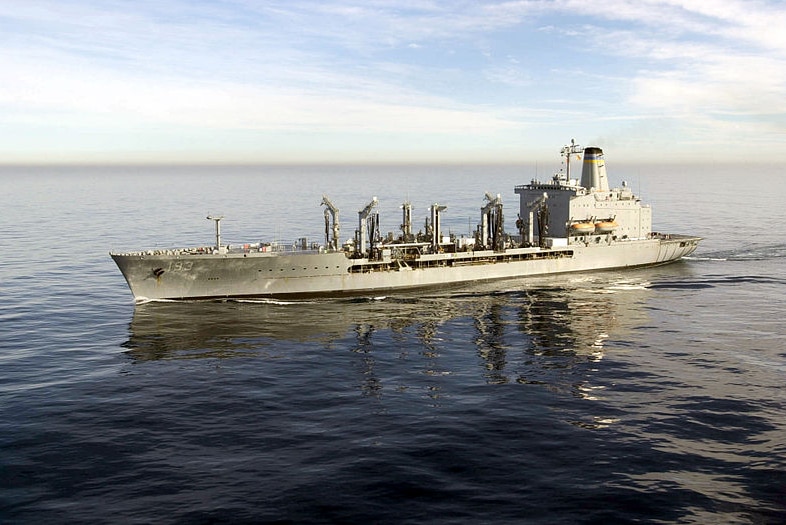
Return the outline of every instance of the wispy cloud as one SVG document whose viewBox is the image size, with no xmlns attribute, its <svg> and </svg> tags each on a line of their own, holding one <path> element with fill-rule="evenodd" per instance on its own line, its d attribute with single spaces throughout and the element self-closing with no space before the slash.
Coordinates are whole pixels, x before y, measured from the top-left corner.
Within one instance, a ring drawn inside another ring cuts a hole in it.
<svg viewBox="0 0 786 525">
<path fill-rule="evenodd" d="M 308 158 L 315 134 L 345 155 L 395 142 L 395 156 L 409 148 L 449 155 L 516 158 L 524 151 L 552 150 L 561 135 L 626 136 L 634 129 L 647 129 L 653 140 L 672 141 L 710 148 L 721 142 L 756 146 L 783 141 L 786 119 L 781 102 L 786 91 L 786 34 L 775 29 L 786 23 L 786 8 L 775 2 L 647 0 L 587 0 L 462 2 L 385 0 L 325 0 L 193 2 L 158 2 L 110 3 L 87 0 L 32 0 L 15 5 L 0 5 L 0 145 L 7 159 L 58 150 L 58 156 L 80 156 L 80 143 L 73 139 L 70 152 L 45 143 L 53 125 L 115 135 L 108 157 L 121 153 L 160 148 L 161 136 L 189 129 L 197 135 L 249 145 L 248 158 L 280 160 L 281 141 L 237 140 L 238 133 L 287 134 L 289 153 L 298 149 L 297 133 L 304 133 L 297 158 Z M 178 151 L 188 155 L 189 145 L 179 142 Z M 192 153 L 197 159 L 203 144 L 196 142 Z M 133 147 L 122 142 L 134 135 Z M 28 142 L 38 134 L 40 144 Z"/>
<path fill-rule="evenodd" d="M 592 26 L 586 27 L 586 33 L 596 35 L 589 44 L 595 52 L 612 57 L 617 56 L 631 62 L 628 96 L 619 101 L 633 111 L 661 119 L 670 117 L 681 131 L 681 139 L 693 144 L 718 145 L 732 143 L 739 146 L 751 141 L 759 148 L 762 141 L 774 144 L 786 138 L 786 113 L 781 102 L 786 90 L 786 35 L 773 29 L 783 22 L 786 12 L 784 7 L 758 2 L 737 2 L 721 1 L 695 2 L 675 1 L 645 2 L 611 1 L 591 11 L 596 18 Z M 633 25 L 631 29 L 603 28 L 602 19 L 622 21 Z M 589 14 L 590 10 L 579 3 L 570 7 Z"/>
</svg>

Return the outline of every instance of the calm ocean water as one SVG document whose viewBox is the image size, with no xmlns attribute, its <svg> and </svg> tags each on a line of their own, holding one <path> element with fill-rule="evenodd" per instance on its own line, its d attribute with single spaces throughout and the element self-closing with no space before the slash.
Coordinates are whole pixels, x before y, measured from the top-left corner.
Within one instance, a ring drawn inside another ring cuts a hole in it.
<svg viewBox="0 0 786 525">
<path fill-rule="evenodd" d="M 323 239 L 322 192 L 341 208 L 344 236 L 355 229 L 357 213 L 373 196 L 379 196 L 383 232 L 398 230 L 401 201 L 410 199 L 421 222 L 431 203 L 446 204 L 445 225 L 460 234 L 476 224 L 485 191 L 503 194 L 510 231 L 518 208 L 512 186 L 530 181 L 532 169 L 510 167 L 2 168 L 0 175 L 0 523 L 786 523 L 786 294 L 785 179 L 774 169 L 616 167 L 609 161 L 611 183 L 625 179 L 653 205 L 656 230 L 704 235 L 700 250 L 690 259 L 655 269 L 527 279 L 423 293 L 340 301 L 155 303 L 136 306 L 108 250 L 211 244 L 214 225 L 203 217 L 221 212 L 225 241 Z"/>
</svg>

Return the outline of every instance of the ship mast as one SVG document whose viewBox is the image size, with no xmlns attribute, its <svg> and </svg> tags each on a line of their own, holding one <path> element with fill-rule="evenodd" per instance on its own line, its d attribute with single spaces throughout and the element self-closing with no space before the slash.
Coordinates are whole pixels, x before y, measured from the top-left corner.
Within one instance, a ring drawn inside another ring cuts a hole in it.
<svg viewBox="0 0 786 525">
<path fill-rule="evenodd" d="M 579 145 L 575 144 L 575 139 L 571 139 L 571 146 L 564 146 L 561 151 L 562 156 L 566 157 L 566 171 L 567 181 L 570 181 L 570 159 L 572 154 L 577 153 L 575 154 L 581 153 L 582 149 Z"/>
</svg>

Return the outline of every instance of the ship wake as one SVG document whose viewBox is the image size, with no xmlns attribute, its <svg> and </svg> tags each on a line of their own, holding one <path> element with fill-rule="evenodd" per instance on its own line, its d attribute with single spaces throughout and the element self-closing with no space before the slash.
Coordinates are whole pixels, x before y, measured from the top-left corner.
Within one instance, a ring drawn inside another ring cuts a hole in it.
<svg viewBox="0 0 786 525">
<path fill-rule="evenodd" d="M 704 261 L 759 261 L 786 258 L 786 244 L 782 244 L 762 245 L 750 245 L 728 250 L 722 250 L 711 252 L 706 252 L 699 255 L 686 256 L 685 259 Z"/>
</svg>

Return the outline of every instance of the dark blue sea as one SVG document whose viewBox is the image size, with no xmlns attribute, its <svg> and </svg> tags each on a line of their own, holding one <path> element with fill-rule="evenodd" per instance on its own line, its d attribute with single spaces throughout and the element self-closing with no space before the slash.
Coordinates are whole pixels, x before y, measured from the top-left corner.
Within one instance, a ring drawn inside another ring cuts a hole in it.
<svg viewBox="0 0 786 525">
<path fill-rule="evenodd" d="M 691 258 L 653 269 L 575 274 L 346 300 L 164 303 L 135 304 L 108 251 L 212 244 L 213 224 L 205 215 L 221 214 L 225 242 L 323 240 L 323 192 L 341 209 L 342 236 L 352 236 L 360 209 L 377 195 L 383 232 L 399 230 L 402 201 L 411 200 L 418 228 L 432 203 L 447 205 L 444 226 L 461 235 L 476 226 L 485 191 L 503 195 L 508 229 L 513 232 L 518 203 L 512 188 L 536 176 L 533 167 L 510 166 L 264 167 L 4 167 L 0 175 L 0 523 L 171 523 L 175 524 L 240 523 L 698 523 L 778 524 L 786 522 L 786 237 L 786 179 L 773 167 L 723 166 L 616 166 L 608 159 L 611 183 L 624 180 L 652 206 L 657 231 L 702 235 L 704 242 Z"/>
</svg>

